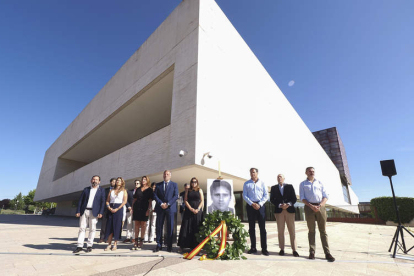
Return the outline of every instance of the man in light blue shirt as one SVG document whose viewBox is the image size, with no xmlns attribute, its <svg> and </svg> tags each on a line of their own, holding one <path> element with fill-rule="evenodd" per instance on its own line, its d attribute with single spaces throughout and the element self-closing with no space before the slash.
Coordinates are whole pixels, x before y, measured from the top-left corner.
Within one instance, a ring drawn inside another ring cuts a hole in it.
<svg viewBox="0 0 414 276">
<path fill-rule="evenodd" d="M 254 168 L 250 169 L 251 180 L 245 181 L 243 188 L 243 197 L 246 202 L 246 208 L 249 224 L 249 232 L 251 243 L 251 248 L 248 252 L 248 254 L 252 254 L 257 253 L 256 245 L 255 224 L 256 218 L 258 221 L 260 231 L 262 254 L 269 257 L 269 253 L 267 250 L 267 241 L 265 225 L 265 204 L 268 199 L 268 194 L 267 187 L 263 181 L 258 178 L 258 169 Z"/>
<path fill-rule="evenodd" d="M 300 183 L 299 191 L 300 199 L 305 205 L 304 209 L 308 228 L 308 236 L 310 251 L 309 259 L 315 259 L 315 247 L 316 249 L 315 240 L 315 222 L 317 222 L 322 244 L 326 259 L 330 262 L 336 261 L 335 259 L 330 253 L 328 242 L 328 237 L 326 231 L 326 226 L 327 216 L 325 207 L 328 197 L 325 187 L 319 180 L 315 179 L 315 169 L 309 166 L 306 170 L 307 179 Z"/>
</svg>

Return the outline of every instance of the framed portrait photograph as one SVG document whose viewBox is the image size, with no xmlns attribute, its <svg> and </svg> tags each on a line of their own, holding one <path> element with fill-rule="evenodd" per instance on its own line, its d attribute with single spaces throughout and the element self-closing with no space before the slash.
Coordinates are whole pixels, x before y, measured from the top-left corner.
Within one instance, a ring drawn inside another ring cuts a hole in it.
<svg viewBox="0 0 414 276">
<path fill-rule="evenodd" d="M 207 214 L 217 210 L 224 212 L 227 211 L 231 212 L 235 215 L 235 201 L 233 191 L 233 181 L 230 179 L 208 179 L 207 182 Z"/>
</svg>

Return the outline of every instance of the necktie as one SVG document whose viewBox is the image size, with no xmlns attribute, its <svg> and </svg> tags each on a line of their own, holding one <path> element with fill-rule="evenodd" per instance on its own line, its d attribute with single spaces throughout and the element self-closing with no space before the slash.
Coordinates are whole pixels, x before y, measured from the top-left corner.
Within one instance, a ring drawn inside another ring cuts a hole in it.
<svg viewBox="0 0 414 276">
<path fill-rule="evenodd" d="M 168 184 L 168 182 L 164 182 L 164 192 L 165 194 Z"/>
</svg>

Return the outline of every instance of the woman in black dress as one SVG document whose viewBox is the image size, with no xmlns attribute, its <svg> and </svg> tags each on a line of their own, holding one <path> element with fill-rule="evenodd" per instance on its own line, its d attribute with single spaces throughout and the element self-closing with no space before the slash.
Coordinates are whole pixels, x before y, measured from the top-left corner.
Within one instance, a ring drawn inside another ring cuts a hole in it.
<svg viewBox="0 0 414 276">
<path fill-rule="evenodd" d="M 198 233 L 200 225 L 201 225 L 204 219 L 203 211 L 204 203 L 203 191 L 200 189 L 199 184 L 197 178 L 193 177 L 190 182 L 190 189 L 186 190 L 184 201 L 185 199 L 185 205 L 186 205 L 183 218 L 179 235 L 179 239 L 177 244 L 183 251 L 183 248 L 188 248 L 192 249 L 196 247 L 198 243 L 196 239 L 196 234 Z"/>
<path fill-rule="evenodd" d="M 135 222 L 135 241 L 134 245 L 132 249 L 134 250 L 141 249 L 145 234 L 146 226 L 148 219 L 149 214 L 152 208 L 153 190 L 150 186 L 150 180 L 148 176 L 143 176 L 141 182 L 141 187 L 136 190 L 134 195 L 133 208 L 133 219 Z M 141 236 L 138 240 L 139 233 L 139 229 L 141 229 Z"/>
</svg>

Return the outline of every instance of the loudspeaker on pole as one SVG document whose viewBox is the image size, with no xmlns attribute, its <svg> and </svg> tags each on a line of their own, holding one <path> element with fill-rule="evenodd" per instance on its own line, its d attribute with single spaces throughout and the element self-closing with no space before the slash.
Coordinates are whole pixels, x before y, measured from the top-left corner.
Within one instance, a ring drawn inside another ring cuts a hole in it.
<svg viewBox="0 0 414 276">
<path fill-rule="evenodd" d="M 383 176 L 392 176 L 397 175 L 395 164 L 394 160 L 392 159 L 390 160 L 384 160 L 380 161 L 382 173 Z"/>
</svg>

